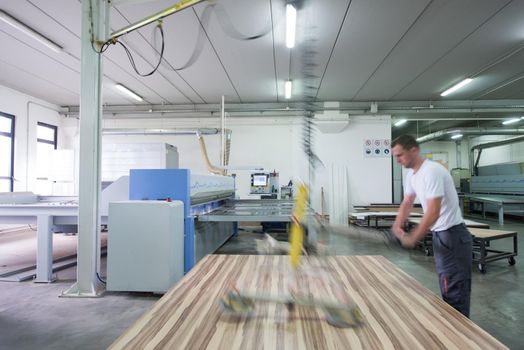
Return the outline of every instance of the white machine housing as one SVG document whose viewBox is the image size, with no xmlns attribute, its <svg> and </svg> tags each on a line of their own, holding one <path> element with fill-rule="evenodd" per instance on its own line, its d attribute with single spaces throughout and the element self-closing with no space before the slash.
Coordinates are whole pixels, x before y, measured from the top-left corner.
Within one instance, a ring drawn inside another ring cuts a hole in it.
<svg viewBox="0 0 524 350">
<path fill-rule="evenodd" d="M 182 201 L 167 202 L 163 201 L 123 201 L 109 203 L 109 225 L 107 263 L 107 291 L 114 291 L 165 292 L 184 276 L 184 210 Z"/>
</svg>

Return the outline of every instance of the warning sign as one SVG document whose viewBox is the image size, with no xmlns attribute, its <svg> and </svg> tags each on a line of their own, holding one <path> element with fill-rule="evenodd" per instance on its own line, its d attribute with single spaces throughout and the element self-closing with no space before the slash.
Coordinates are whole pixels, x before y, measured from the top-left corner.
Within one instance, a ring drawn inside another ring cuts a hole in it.
<svg viewBox="0 0 524 350">
<path fill-rule="evenodd" d="M 364 157 L 389 157 L 391 153 L 390 147 L 391 143 L 390 139 L 365 139 L 363 143 Z"/>
</svg>

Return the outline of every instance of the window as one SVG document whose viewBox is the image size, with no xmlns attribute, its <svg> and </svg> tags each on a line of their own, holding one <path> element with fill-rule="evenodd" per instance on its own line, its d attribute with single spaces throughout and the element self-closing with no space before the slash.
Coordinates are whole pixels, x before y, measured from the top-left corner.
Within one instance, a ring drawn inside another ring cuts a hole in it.
<svg viewBox="0 0 524 350">
<path fill-rule="evenodd" d="M 0 192 L 13 192 L 14 168 L 14 139 L 15 117 L 11 115 L 0 112 Z"/>
<path fill-rule="evenodd" d="M 57 126 L 46 124 L 38 121 L 37 128 L 37 194 L 46 195 L 52 194 L 52 182 L 48 179 L 50 159 L 50 151 L 57 149 Z"/>
</svg>

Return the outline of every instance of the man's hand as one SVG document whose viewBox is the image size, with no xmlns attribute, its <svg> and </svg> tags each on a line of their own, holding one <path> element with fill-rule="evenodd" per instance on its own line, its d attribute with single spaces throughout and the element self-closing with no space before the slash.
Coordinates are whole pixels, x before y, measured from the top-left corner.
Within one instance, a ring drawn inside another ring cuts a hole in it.
<svg viewBox="0 0 524 350">
<path fill-rule="evenodd" d="M 399 226 L 395 225 L 392 226 L 392 231 L 399 240 L 402 246 L 405 248 L 411 249 L 415 247 L 416 243 L 416 241 L 413 234 L 409 234 Z"/>
<path fill-rule="evenodd" d="M 393 225 L 392 227 L 392 231 L 399 240 L 402 240 L 403 237 L 406 236 L 407 233 L 403 230 L 401 226 L 397 225 Z"/>
<path fill-rule="evenodd" d="M 413 234 L 407 234 L 399 238 L 403 247 L 405 248 L 412 249 L 414 248 L 417 242 L 416 238 L 415 240 Z"/>
</svg>

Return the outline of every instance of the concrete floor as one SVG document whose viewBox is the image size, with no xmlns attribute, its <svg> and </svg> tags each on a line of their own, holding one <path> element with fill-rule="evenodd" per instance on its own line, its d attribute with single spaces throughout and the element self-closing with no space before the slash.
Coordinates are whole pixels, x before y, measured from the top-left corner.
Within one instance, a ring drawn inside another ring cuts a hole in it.
<svg viewBox="0 0 524 350">
<path fill-rule="evenodd" d="M 102 298 L 74 299 L 57 297 L 75 282 L 76 275 L 75 267 L 57 273 L 57 282 L 50 284 L 0 282 L 0 349 L 105 349 L 129 326 L 158 300 L 160 296 L 146 293 L 106 293 Z M 508 267 L 507 260 L 502 260 L 489 264 L 487 274 L 483 275 L 474 268 L 473 277 L 471 319 L 481 327 L 512 349 L 524 349 L 524 327 L 524 262 L 517 256 L 517 265 Z M 435 293 L 439 293 L 432 257 L 426 257 L 422 251 L 407 251 L 353 240 L 345 237 L 333 236 L 325 238 L 330 254 L 347 255 L 383 255 Z M 256 229 L 249 228 L 227 242 L 217 253 L 230 254 L 254 254 L 254 239 L 261 238 Z M 477 218 L 473 220 L 490 223 L 490 227 L 524 232 L 524 223 L 508 221 L 503 228 L 495 224 L 495 220 L 484 221 Z M 512 243 L 508 238 L 500 241 L 492 243 L 492 247 L 509 251 Z M 519 240 L 519 250 L 524 251 L 524 238 Z M 274 234 L 282 239 L 286 235 Z"/>
</svg>

